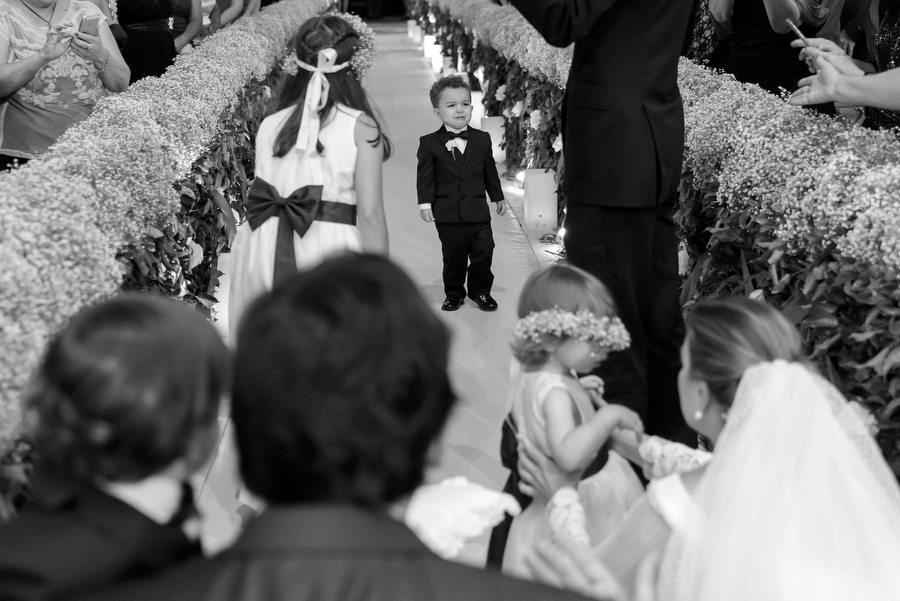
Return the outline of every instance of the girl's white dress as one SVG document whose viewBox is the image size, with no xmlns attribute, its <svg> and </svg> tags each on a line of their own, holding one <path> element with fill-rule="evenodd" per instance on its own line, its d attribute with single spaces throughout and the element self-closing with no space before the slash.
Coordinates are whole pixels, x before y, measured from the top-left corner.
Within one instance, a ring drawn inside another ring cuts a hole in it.
<svg viewBox="0 0 900 601">
<path fill-rule="evenodd" d="M 601 471 L 578 483 L 578 496 L 584 508 L 587 530 L 591 543 L 595 545 L 608 536 L 622 520 L 628 509 L 644 492 L 642 485 L 627 461 L 611 450 L 607 462 Z M 514 380 L 512 412 L 521 438 L 529 439 L 544 455 L 552 456 L 547 438 L 543 405 L 552 389 L 562 388 L 573 400 L 573 411 L 579 424 L 591 418 L 596 411 L 587 392 L 574 377 L 539 370 L 520 372 Z M 524 562 L 525 556 L 540 540 L 552 540 L 550 527 L 546 513 L 547 505 L 535 500 L 512 522 L 503 558 L 503 572 L 517 577 L 531 579 L 531 574 Z"/>
<path fill-rule="evenodd" d="M 354 182 L 357 151 L 353 131 L 362 112 L 337 103 L 330 115 L 322 121 L 318 139 L 324 148 L 323 155 L 309 155 L 294 148 L 284 157 L 278 158 L 273 155 L 274 141 L 283 124 L 295 107 L 290 107 L 267 117 L 261 124 L 256 139 L 256 176 L 273 186 L 283 198 L 306 185 L 323 185 L 322 200 L 356 205 L 356 194 Z M 240 319 L 249 304 L 258 296 L 272 288 L 278 217 L 272 217 L 254 231 L 245 222 L 233 240 L 231 258 L 231 283 L 229 297 L 229 322 L 235 332 Z M 294 232 L 294 251 L 298 270 L 314 266 L 331 254 L 346 250 L 359 251 L 361 247 L 360 231 L 355 225 L 318 221 L 314 221 L 303 238 Z"/>
</svg>

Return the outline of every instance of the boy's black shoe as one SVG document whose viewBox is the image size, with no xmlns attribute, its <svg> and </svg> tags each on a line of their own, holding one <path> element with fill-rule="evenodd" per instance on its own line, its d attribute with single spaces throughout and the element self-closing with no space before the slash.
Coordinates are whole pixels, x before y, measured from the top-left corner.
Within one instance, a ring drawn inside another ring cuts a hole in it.
<svg viewBox="0 0 900 601">
<path fill-rule="evenodd" d="M 446 311 L 454 311 L 458 310 L 464 301 L 463 297 L 453 296 L 447 296 L 441 307 L 441 310 Z"/>
<path fill-rule="evenodd" d="M 479 294 L 475 295 L 469 295 L 469 298 L 476 302 L 480 309 L 484 311 L 495 311 L 498 307 L 496 301 L 488 294 Z"/>
</svg>

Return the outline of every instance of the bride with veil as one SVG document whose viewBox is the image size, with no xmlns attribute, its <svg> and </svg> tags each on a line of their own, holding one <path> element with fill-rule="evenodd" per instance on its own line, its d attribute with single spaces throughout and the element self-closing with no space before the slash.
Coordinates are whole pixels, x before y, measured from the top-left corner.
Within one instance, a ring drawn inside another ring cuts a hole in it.
<svg viewBox="0 0 900 601">
<path fill-rule="evenodd" d="M 759 301 L 732 298 L 697 303 L 687 315 L 688 334 L 683 347 L 679 390 L 684 417 L 695 430 L 715 442 L 713 458 L 706 466 L 688 474 L 673 474 L 650 483 L 646 494 L 616 532 L 588 553 L 563 540 L 561 546 L 542 550 L 532 567 L 547 580 L 599 598 L 627 599 L 638 566 L 649 553 L 663 551 L 655 589 L 656 601 L 774 601 L 863 599 L 867 601 L 900 600 L 900 571 L 895 568 L 900 552 L 900 488 L 859 414 L 830 383 L 813 371 L 803 357 L 798 332 L 778 311 Z M 610 573 L 626 588 L 610 587 Z M 552 485 L 534 481 L 537 491 Z"/>
</svg>

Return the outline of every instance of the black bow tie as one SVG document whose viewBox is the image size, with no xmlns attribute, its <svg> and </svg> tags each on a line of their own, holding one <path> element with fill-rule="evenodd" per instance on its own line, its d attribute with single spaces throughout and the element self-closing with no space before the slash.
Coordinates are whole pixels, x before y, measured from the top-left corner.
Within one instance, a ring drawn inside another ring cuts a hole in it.
<svg viewBox="0 0 900 601">
<path fill-rule="evenodd" d="M 467 129 L 460 132 L 455 132 L 447 130 L 448 135 L 451 140 L 455 138 L 460 138 L 467 141 L 468 135 L 468 131 Z"/>
</svg>

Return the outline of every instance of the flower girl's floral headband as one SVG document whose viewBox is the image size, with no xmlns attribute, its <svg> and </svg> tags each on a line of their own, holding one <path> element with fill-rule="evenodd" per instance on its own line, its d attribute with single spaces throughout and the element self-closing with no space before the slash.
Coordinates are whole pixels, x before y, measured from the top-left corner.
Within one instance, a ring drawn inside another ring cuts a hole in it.
<svg viewBox="0 0 900 601">
<path fill-rule="evenodd" d="M 350 60 L 350 66 L 356 78 L 360 81 L 373 63 L 377 55 L 377 48 L 374 31 L 358 16 L 350 13 L 327 13 L 322 16 L 337 16 L 349 23 L 360 40 L 360 44 L 353 54 Z M 294 76 L 303 65 L 297 56 L 296 52 L 292 50 L 284 59 L 281 66 L 284 72 Z"/>
<path fill-rule="evenodd" d="M 518 321 L 516 327 L 516 336 L 537 343 L 541 342 L 544 335 L 572 338 L 588 342 L 593 342 L 616 351 L 628 348 L 631 342 L 630 336 L 621 320 L 617 317 L 605 317 L 598 318 L 588 310 L 581 310 L 575 313 L 555 307 L 553 309 L 533 312 Z"/>
</svg>

